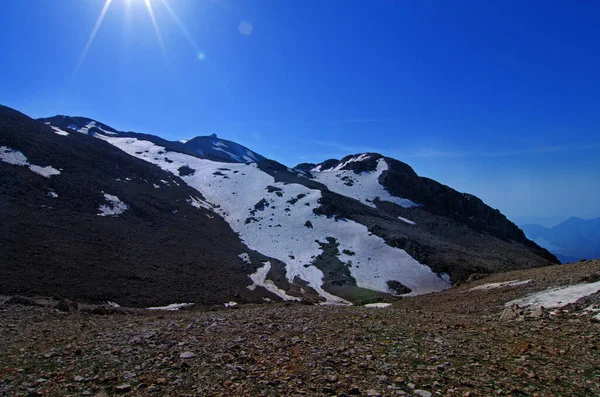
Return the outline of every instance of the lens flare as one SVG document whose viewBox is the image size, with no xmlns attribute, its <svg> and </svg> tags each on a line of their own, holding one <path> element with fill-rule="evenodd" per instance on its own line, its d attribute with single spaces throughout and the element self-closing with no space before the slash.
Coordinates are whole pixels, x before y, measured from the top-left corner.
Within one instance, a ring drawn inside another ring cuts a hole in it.
<svg viewBox="0 0 600 397">
<path fill-rule="evenodd" d="M 87 42 L 82 53 L 79 58 L 78 62 L 74 71 L 73 75 L 74 77 L 84 60 L 87 53 L 98 31 L 109 8 L 113 0 L 106 0 L 102 10 L 89 37 Z"/>
</svg>

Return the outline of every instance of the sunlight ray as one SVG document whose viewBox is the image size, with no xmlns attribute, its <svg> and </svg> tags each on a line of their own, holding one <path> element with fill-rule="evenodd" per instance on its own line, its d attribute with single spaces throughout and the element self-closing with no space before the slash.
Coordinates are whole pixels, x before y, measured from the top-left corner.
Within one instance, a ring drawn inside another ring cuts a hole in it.
<svg viewBox="0 0 600 397">
<path fill-rule="evenodd" d="M 190 44 L 194 49 L 197 54 L 199 50 L 192 37 L 188 30 L 187 30 L 178 17 L 172 9 L 168 3 L 167 0 L 161 0 L 163 4 L 178 26 Z"/>
<path fill-rule="evenodd" d="M 166 52 L 163 40 L 156 20 L 152 6 L 151 1 L 152 0 L 145 0 L 145 3 L 149 13 L 154 29 L 162 51 L 166 59 Z"/>
<path fill-rule="evenodd" d="M 75 76 L 84 60 L 87 53 L 98 31 L 109 8 L 113 0 L 106 0 L 102 10 L 91 33 L 89 38 L 79 59 L 75 69 L 73 73 L 73 77 Z"/>
</svg>

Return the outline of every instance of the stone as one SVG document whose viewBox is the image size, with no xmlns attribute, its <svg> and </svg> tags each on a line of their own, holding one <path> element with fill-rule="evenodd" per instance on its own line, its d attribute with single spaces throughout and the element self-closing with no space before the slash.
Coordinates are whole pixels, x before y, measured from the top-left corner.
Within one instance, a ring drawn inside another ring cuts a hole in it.
<svg viewBox="0 0 600 397">
<path fill-rule="evenodd" d="M 192 358 L 196 355 L 192 352 L 188 351 L 184 352 L 180 355 L 180 358 L 187 359 Z"/>
<path fill-rule="evenodd" d="M 424 390 L 418 389 L 416 390 L 414 390 L 413 393 L 415 396 L 426 397 L 431 397 L 432 395 L 432 393 Z"/>
<path fill-rule="evenodd" d="M 123 385 L 116 386 L 115 389 L 118 393 L 125 393 L 131 391 L 132 388 L 131 385 L 127 384 L 121 384 Z"/>
</svg>

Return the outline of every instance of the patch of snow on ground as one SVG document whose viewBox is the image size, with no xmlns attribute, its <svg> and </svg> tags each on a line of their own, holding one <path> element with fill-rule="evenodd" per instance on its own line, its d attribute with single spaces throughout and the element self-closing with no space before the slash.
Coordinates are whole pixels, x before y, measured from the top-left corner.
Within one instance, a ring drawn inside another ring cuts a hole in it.
<svg viewBox="0 0 600 397">
<path fill-rule="evenodd" d="M 227 302 L 223 305 L 227 308 L 234 307 L 238 305 L 238 303 L 233 301 L 229 301 L 231 302 Z"/>
<path fill-rule="evenodd" d="M 372 304 L 368 304 L 364 305 L 364 307 L 371 308 L 384 308 L 392 306 L 392 304 L 390 303 L 370 303 Z"/>
<path fill-rule="evenodd" d="M 533 280 L 529 279 L 527 280 L 522 280 L 524 281 L 517 280 L 513 280 L 505 282 L 491 283 L 481 285 L 471 288 L 466 291 L 471 291 L 484 290 L 500 288 L 507 287 L 512 287 L 516 286 L 525 285 L 533 282 Z"/>
<path fill-rule="evenodd" d="M 271 267 L 270 262 L 264 262 L 262 267 L 260 268 L 254 273 L 249 276 L 254 283 L 246 288 L 252 291 L 258 286 L 260 286 L 278 296 L 283 300 L 288 301 L 299 301 L 300 298 L 287 295 L 286 292 L 279 288 L 270 280 L 266 278 L 269 271 Z"/>
<path fill-rule="evenodd" d="M 402 221 L 411 225 L 416 225 L 416 222 L 410 220 L 406 218 L 399 216 L 398 215 L 398 219 L 402 220 Z"/>
<path fill-rule="evenodd" d="M 249 256 L 248 253 L 243 253 L 239 255 L 238 255 L 245 263 L 250 264 L 251 264 L 251 261 Z"/>
<path fill-rule="evenodd" d="M 129 154 L 157 165 L 175 175 L 179 175 L 178 169 L 185 165 L 195 170 L 194 174 L 180 177 L 190 186 L 198 190 L 207 201 L 220 205 L 213 210 L 221 215 L 249 248 L 286 263 L 286 277 L 291 282 L 297 275 L 330 303 L 347 303 L 346 301 L 323 290 L 323 272 L 313 265 L 315 258 L 323 252 L 316 240 L 325 241 L 327 237 L 335 238 L 340 252 L 351 251 L 354 255 L 340 254 L 339 259 L 349 264 L 349 268 L 359 287 L 391 293 L 386 282 L 395 279 L 413 290 L 412 295 L 434 292 L 448 288 L 449 284 L 432 272 L 430 268 L 419 263 L 403 250 L 387 245 L 383 239 L 369 233 L 366 226 L 349 220 L 341 221 L 314 214 L 313 209 L 318 207 L 321 191 L 298 184 L 287 184 L 276 182 L 273 177 L 259 169 L 256 163 L 249 164 L 221 163 L 174 152 L 159 154 L 164 148 L 147 141 L 130 138 L 101 137 Z M 282 189 L 278 191 L 267 192 L 267 185 Z M 287 202 L 300 196 L 305 195 L 294 204 Z M 162 159 L 167 154 L 172 163 L 166 162 Z M 260 280 L 261 271 L 252 275 Z M 214 175 L 218 171 L 229 178 Z M 309 220 L 313 228 L 303 226 Z"/>
<path fill-rule="evenodd" d="M 188 203 L 198 209 L 203 208 L 209 210 L 213 210 L 214 206 L 206 201 L 203 200 L 199 198 L 190 196 L 187 200 Z"/>
<path fill-rule="evenodd" d="M 578 284 L 566 287 L 556 288 L 538 292 L 519 299 L 514 300 L 506 303 L 505 306 L 509 307 L 513 304 L 516 304 L 520 307 L 526 307 L 531 306 L 549 308 L 558 308 L 574 302 L 583 297 L 588 296 L 597 292 L 600 291 L 600 281 L 593 283 L 588 283 Z"/>
<path fill-rule="evenodd" d="M 30 164 L 26 156 L 21 152 L 10 148 L 5 146 L 0 146 L 0 161 L 2 161 L 12 165 L 23 166 L 27 166 L 33 172 L 43 176 L 49 179 L 51 176 L 60 174 L 60 171 L 50 166 L 43 167 L 36 165 Z"/>
<path fill-rule="evenodd" d="M 77 130 L 79 132 L 85 134 L 89 134 L 89 129 L 90 129 L 97 126 L 95 121 L 90 121 L 88 124 L 81 128 Z"/>
<path fill-rule="evenodd" d="M 48 197 L 57 198 L 58 198 L 58 194 L 57 194 L 53 191 L 49 191 L 47 194 Z"/>
<path fill-rule="evenodd" d="M 341 168 L 351 162 L 364 160 L 369 156 L 364 154 L 351 159 L 331 169 L 319 171 L 320 166 L 316 167 L 312 173 L 316 181 L 324 184 L 333 192 L 361 201 L 362 203 L 372 207 L 377 207 L 372 201 L 377 198 L 382 201 L 386 201 L 394 203 L 406 208 L 417 206 L 419 205 L 410 200 L 393 196 L 379 183 L 379 176 L 389 168 L 383 157 L 377 161 L 377 167 L 375 171 L 367 171 L 357 174 L 352 170 L 341 170 Z"/>
<path fill-rule="evenodd" d="M 36 173 L 43 176 L 47 178 L 50 178 L 51 176 L 60 174 L 60 171 L 50 166 L 43 167 L 35 165 L 30 165 L 29 168 L 32 172 Z"/>
<path fill-rule="evenodd" d="M 28 165 L 29 163 L 26 156 L 21 152 L 17 150 L 14 150 L 8 147 L 4 146 L 0 146 L 0 160 L 9 164 L 23 166 Z"/>
<path fill-rule="evenodd" d="M 178 141 L 183 144 L 184 144 L 188 142 L 188 140 L 184 139 Z"/>
<path fill-rule="evenodd" d="M 178 310 L 182 308 L 189 307 L 194 305 L 194 303 L 175 303 L 166 306 L 156 307 L 148 307 L 147 310 L 159 310 L 174 311 Z"/>
<path fill-rule="evenodd" d="M 129 209 L 129 205 L 124 203 L 116 196 L 104 193 L 105 199 L 110 203 L 101 205 L 100 205 L 98 209 L 100 212 L 97 216 L 117 216 L 121 214 L 128 209 Z"/>
<path fill-rule="evenodd" d="M 50 126 L 56 134 L 63 136 L 67 136 L 70 135 L 69 133 L 59 128 L 54 126 Z"/>
</svg>

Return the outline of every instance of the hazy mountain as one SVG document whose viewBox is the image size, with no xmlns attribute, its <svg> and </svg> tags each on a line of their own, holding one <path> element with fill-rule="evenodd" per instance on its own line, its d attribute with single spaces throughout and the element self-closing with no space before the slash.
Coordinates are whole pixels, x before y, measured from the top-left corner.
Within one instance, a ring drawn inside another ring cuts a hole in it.
<svg viewBox="0 0 600 397">
<path fill-rule="evenodd" d="M 555 226 L 550 228 L 535 224 L 520 225 L 527 236 L 541 246 L 547 249 L 554 254 L 564 263 L 577 261 L 582 258 L 591 259 L 600 258 L 600 218 L 592 219 L 585 219 L 573 217 Z"/>
</svg>

